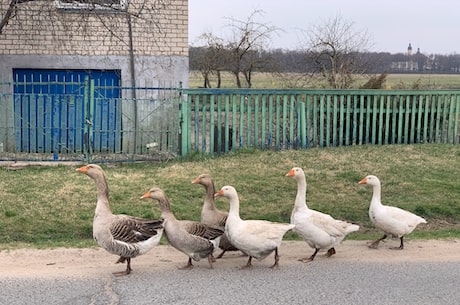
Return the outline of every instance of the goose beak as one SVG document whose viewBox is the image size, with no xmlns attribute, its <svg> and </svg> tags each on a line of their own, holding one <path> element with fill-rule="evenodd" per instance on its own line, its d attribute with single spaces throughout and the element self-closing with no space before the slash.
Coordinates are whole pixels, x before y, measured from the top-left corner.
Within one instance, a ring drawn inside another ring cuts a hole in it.
<svg viewBox="0 0 460 305">
<path fill-rule="evenodd" d="M 86 173 L 88 169 L 88 165 L 81 167 L 76 169 L 77 172 Z"/>
<path fill-rule="evenodd" d="M 198 184 L 200 179 L 199 178 L 198 176 L 197 178 L 192 181 L 191 183 L 194 184 Z"/>
<path fill-rule="evenodd" d="M 141 195 L 140 199 L 149 198 L 150 196 L 150 192 L 151 191 L 147 192 L 142 196 Z"/>
<path fill-rule="evenodd" d="M 366 177 L 364 178 L 360 181 L 359 180 L 358 184 L 366 184 L 367 182 L 367 178 Z"/>
<path fill-rule="evenodd" d="M 292 177 L 296 174 L 295 173 L 294 169 L 292 169 L 284 176 L 288 177 Z"/>
<path fill-rule="evenodd" d="M 220 190 L 214 194 L 214 198 L 219 197 L 224 195 L 224 193 L 222 189 Z"/>
</svg>

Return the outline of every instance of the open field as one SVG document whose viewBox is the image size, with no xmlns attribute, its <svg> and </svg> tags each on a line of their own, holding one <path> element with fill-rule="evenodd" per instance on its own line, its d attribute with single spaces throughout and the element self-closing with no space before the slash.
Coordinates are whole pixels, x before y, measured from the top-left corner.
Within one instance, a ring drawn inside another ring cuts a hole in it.
<svg viewBox="0 0 460 305">
<path fill-rule="evenodd" d="M 368 239 L 380 236 L 381 232 L 376 231 L 368 219 L 368 209 L 372 191 L 369 187 L 358 185 L 358 181 L 369 173 L 379 176 L 382 182 L 382 201 L 414 212 L 427 219 L 428 224 L 420 226 L 409 238 L 460 237 L 460 146 L 443 144 L 437 145 L 419 145 L 358 146 L 278 152 L 243 150 L 220 157 L 211 157 L 204 155 L 195 155 L 185 160 L 178 160 L 164 163 L 112 164 L 102 165 L 108 177 L 113 212 L 149 218 L 160 217 L 160 210 L 154 201 L 138 199 L 153 185 L 163 188 L 170 198 L 173 210 L 179 219 L 199 220 L 204 193 L 204 187 L 191 184 L 192 180 L 201 173 L 211 173 L 218 189 L 227 184 L 235 186 L 240 196 L 242 217 L 288 222 L 296 194 L 296 182 L 284 175 L 294 166 L 303 167 L 306 173 L 308 186 L 307 201 L 310 207 L 330 214 L 334 217 L 359 224 L 362 230 L 350 235 L 350 239 Z M 52 166 L 0 167 L 0 248 L 69 246 L 84 247 L 94 245 L 92 238 L 92 221 L 96 200 L 95 183 L 86 176 L 75 171 L 76 165 Z M 228 210 L 228 202 L 220 197 L 216 203 L 220 209 Z M 288 233 L 286 239 L 296 239 L 295 233 Z"/>
<path fill-rule="evenodd" d="M 387 76 L 386 87 L 388 89 L 460 89 L 460 74 L 390 74 Z M 300 84 L 296 80 L 299 76 L 298 74 L 290 73 L 276 76 L 269 73 L 254 73 L 253 78 L 253 89 L 274 89 L 296 88 L 296 84 Z M 203 80 L 198 71 L 191 71 L 189 75 L 189 88 L 197 88 L 203 86 Z M 235 82 L 231 74 L 225 71 L 222 78 L 223 81 L 222 88 L 236 88 Z M 358 86 L 364 82 L 363 80 L 358 80 L 357 83 Z M 315 86 L 310 84 L 309 88 L 315 88 Z M 215 81 L 212 83 L 215 88 Z M 319 88 L 321 88 L 318 83 Z"/>
</svg>

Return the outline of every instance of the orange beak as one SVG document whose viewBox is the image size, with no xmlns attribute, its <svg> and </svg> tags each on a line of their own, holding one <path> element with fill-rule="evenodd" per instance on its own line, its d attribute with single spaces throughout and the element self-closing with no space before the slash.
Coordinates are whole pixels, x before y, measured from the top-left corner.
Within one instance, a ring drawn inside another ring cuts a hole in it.
<svg viewBox="0 0 460 305">
<path fill-rule="evenodd" d="M 367 182 L 366 176 L 365 178 L 364 178 L 360 181 L 357 183 L 362 184 L 366 184 Z"/>
<path fill-rule="evenodd" d="M 224 194 L 223 190 L 220 190 L 214 194 L 214 198 L 221 196 L 225 195 Z"/>
<path fill-rule="evenodd" d="M 86 173 L 88 169 L 88 165 L 86 165 L 82 167 L 76 169 L 77 172 Z"/>
<path fill-rule="evenodd" d="M 295 174 L 295 173 L 294 169 L 291 169 L 285 176 L 289 177 L 293 177 Z"/>
<path fill-rule="evenodd" d="M 141 195 L 140 199 L 149 198 L 150 196 L 150 191 L 146 192 L 142 197 Z"/>
<path fill-rule="evenodd" d="M 198 184 L 200 180 L 198 176 L 197 178 L 192 181 L 192 184 Z"/>
</svg>

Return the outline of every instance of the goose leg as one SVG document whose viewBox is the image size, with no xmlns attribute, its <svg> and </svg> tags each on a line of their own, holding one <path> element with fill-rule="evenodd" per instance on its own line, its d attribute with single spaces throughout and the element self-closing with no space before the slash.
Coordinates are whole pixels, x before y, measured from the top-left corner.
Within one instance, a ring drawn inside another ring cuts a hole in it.
<svg viewBox="0 0 460 305">
<path fill-rule="evenodd" d="M 330 248 L 327 252 L 325 256 L 327 257 L 331 257 L 332 255 L 336 254 L 336 251 L 334 247 L 332 248 Z"/>
<path fill-rule="evenodd" d="M 249 256 L 249 258 L 246 265 L 241 267 L 241 269 L 251 269 L 252 267 L 251 260 L 252 262 L 252 256 Z"/>
<path fill-rule="evenodd" d="M 224 254 L 226 251 L 227 250 L 224 250 L 215 258 L 218 259 L 222 258 Z"/>
<path fill-rule="evenodd" d="M 307 263 L 313 261 L 316 255 L 320 249 L 319 248 L 315 248 L 315 251 L 310 257 L 304 258 L 299 259 L 299 261 L 304 262 L 302 263 Z"/>
<path fill-rule="evenodd" d="M 127 267 L 125 271 L 116 272 L 112 273 L 116 276 L 122 276 L 130 274 L 132 270 L 130 264 L 131 259 L 129 258 L 120 257 L 118 261 L 115 263 L 124 263 L 126 260 L 127 264 Z"/>
<path fill-rule="evenodd" d="M 278 248 L 276 248 L 275 251 L 275 261 L 274 266 L 273 264 L 270 268 L 274 269 L 278 269 L 279 267 L 278 263 L 279 261 Z"/>
<path fill-rule="evenodd" d="M 121 257 L 114 263 L 116 264 L 120 263 L 124 263 L 126 260 L 126 258 L 124 257 L 119 256 Z"/>
<path fill-rule="evenodd" d="M 383 239 L 387 238 L 387 235 L 385 234 L 384 233 L 383 237 L 372 242 L 368 245 L 368 247 L 373 249 L 377 249 L 380 241 L 385 240 Z"/>
<path fill-rule="evenodd" d="M 398 247 L 393 247 L 390 249 L 399 250 L 403 250 L 404 248 L 403 237 L 404 236 L 400 237 L 400 246 Z"/>
<path fill-rule="evenodd" d="M 208 257 L 208 261 L 210 259 L 213 261 L 211 262 L 216 262 L 217 258 L 214 257 L 213 254 L 210 254 L 211 258 Z"/>
<path fill-rule="evenodd" d="M 127 258 L 127 263 L 126 274 L 130 274 L 132 270 L 130 265 L 131 259 L 132 258 Z"/>
<path fill-rule="evenodd" d="M 193 267 L 192 260 L 189 256 L 188 262 L 185 266 L 181 267 L 178 267 L 179 270 L 192 269 Z"/>
<path fill-rule="evenodd" d="M 210 269 L 213 269 L 213 267 L 212 263 L 216 261 L 216 260 L 211 253 L 209 256 L 208 254 L 208 260 L 210 267 Z"/>
</svg>

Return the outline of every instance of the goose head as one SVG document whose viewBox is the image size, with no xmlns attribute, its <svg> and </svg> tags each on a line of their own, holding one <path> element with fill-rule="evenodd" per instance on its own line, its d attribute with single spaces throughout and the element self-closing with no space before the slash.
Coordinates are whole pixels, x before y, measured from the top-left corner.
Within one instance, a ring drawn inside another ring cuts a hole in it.
<svg viewBox="0 0 460 305">
<path fill-rule="evenodd" d="M 306 176 L 302 168 L 298 167 L 294 167 L 284 176 L 288 177 L 292 177 L 297 180 L 298 179 Z"/>
<path fill-rule="evenodd" d="M 160 201 L 166 199 L 166 195 L 163 190 L 157 187 L 153 187 L 148 191 L 144 194 L 144 195 L 140 197 L 140 199 L 151 198 Z"/>
<path fill-rule="evenodd" d="M 378 186 L 380 185 L 380 181 L 376 176 L 372 175 L 369 175 L 367 176 L 358 182 L 360 184 L 365 184 L 373 186 Z"/>
<path fill-rule="evenodd" d="M 214 194 L 214 197 L 225 197 L 229 199 L 233 198 L 237 198 L 237 192 L 235 188 L 227 185 L 227 186 L 222 187 L 219 191 Z"/>
<path fill-rule="evenodd" d="M 200 175 L 192 181 L 192 184 L 200 184 L 204 185 L 209 184 L 212 180 L 211 181 L 211 176 L 208 174 L 202 174 Z"/>
<path fill-rule="evenodd" d="M 93 164 L 87 164 L 87 165 L 77 168 L 76 171 L 79 172 L 83 173 L 90 177 L 94 179 L 100 177 L 106 178 L 103 170 L 99 165 Z"/>
<path fill-rule="evenodd" d="M 205 189 L 213 194 L 214 194 L 215 190 L 215 186 L 213 181 L 210 175 L 208 174 L 202 174 L 192 181 L 192 184 L 200 184 L 205 187 Z"/>
<path fill-rule="evenodd" d="M 161 188 L 157 187 L 153 187 L 148 191 L 145 194 L 139 198 L 141 199 L 150 198 L 156 200 L 158 203 L 163 213 L 168 213 L 166 212 L 172 213 L 170 203 L 168 198 L 165 193 Z"/>
</svg>

